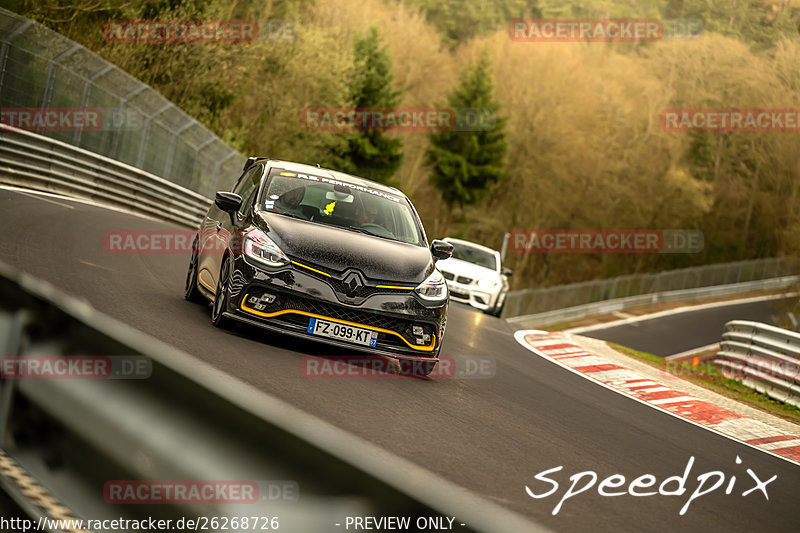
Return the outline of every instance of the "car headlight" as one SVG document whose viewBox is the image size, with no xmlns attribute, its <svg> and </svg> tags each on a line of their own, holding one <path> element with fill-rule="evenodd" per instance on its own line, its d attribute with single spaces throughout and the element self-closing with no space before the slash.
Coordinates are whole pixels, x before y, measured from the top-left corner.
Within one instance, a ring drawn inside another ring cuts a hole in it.
<svg viewBox="0 0 800 533">
<path fill-rule="evenodd" d="M 260 230 L 254 229 L 244 235 L 243 244 L 243 249 L 246 256 L 262 264 L 272 268 L 276 268 L 288 265 L 291 261 L 270 238 Z"/>
<path fill-rule="evenodd" d="M 414 291 L 419 297 L 426 301 L 433 302 L 444 301 L 447 297 L 447 287 L 445 279 L 438 270 L 434 269 L 430 276 L 415 288 Z"/>
<path fill-rule="evenodd" d="M 495 278 L 480 278 L 477 283 L 478 287 L 487 290 L 493 290 L 497 288 L 500 284 L 499 280 Z"/>
</svg>

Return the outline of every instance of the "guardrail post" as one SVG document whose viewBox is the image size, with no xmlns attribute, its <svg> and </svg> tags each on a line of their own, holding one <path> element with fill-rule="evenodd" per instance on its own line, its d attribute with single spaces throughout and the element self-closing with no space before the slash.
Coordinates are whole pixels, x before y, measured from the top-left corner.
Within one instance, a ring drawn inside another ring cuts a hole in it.
<svg viewBox="0 0 800 533">
<path fill-rule="evenodd" d="M 214 175 L 214 181 L 212 185 L 212 190 L 216 185 L 219 180 L 219 170 L 224 162 L 232 158 L 236 153 L 230 153 L 229 155 L 222 159 L 218 161 L 214 168 L 213 177 Z"/>
<path fill-rule="evenodd" d="M 144 163 L 144 157 L 152 119 L 173 106 L 168 102 L 158 109 L 146 117 L 138 154 L 136 166 L 142 170 Z"/>
<path fill-rule="evenodd" d="M 8 51 L 11 45 L 11 41 L 33 24 L 32 20 L 26 20 L 8 34 L 8 37 L 2 41 L 3 43 L 2 48 L 0 48 L 0 90 L 2 90 L 7 61 Z"/>
<path fill-rule="evenodd" d="M 88 102 L 88 98 L 90 93 L 91 87 L 96 79 L 103 76 L 115 67 L 110 63 L 87 78 L 81 98 L 80 109 L 85 109 Z M 82 133 L 82 128 L 76 128 L 72 143 L 76 146 L 80 146 L 80 141 Z"/>
<path fill-rule="evenodd" d="M 172 161 L 174 154 L 175 145 L 179 136 L 187 129 L 195 124 L 197 122 L 193 119 L 189 118 L 187 122 L 177 130 L 172 132 L 172 136 L 169 147 L 162 176 L 169 176 L 169 172 L 171 168 Z"/>
<path fill-rule="evenodd" d="M 120 100 L 120 109 L 124 110 L 130 100 L 138 94 L 147 89 L 147 85 L 141 84 L 124 95 Z M 112 145 L 111 152 L 114 158 L 118 158 L 119 148 L 119 139 L 121 135 L 120 130 L 118 130 L 115 135 Z M 141 135 L 145 135 L 144 130 Z"/>
<path fill-rule="evenodd" d="M 195 148 L 195 154 L 192 166 L 191 179 L 194 180 L 197 175 L 198 169 L 197 167 L 200 155 L 201 150 L 213 142 L 217 137 L 211 134 L 206 140 L 199 144 Z"/>
<path fill-rule="evenodd" d="M 43 110 L 49 107 L 52 96 L 53 86 L 55 82 L 55 70 L 61 60 L 66 57 L 72 54 L 83 47 L 74 43 L 70 48 L 69 48 L 50 60 L 47 79 L 41 107 Z M 44 124 L 37 129 L 37 134 L 43 132 Z"/>
</svg>

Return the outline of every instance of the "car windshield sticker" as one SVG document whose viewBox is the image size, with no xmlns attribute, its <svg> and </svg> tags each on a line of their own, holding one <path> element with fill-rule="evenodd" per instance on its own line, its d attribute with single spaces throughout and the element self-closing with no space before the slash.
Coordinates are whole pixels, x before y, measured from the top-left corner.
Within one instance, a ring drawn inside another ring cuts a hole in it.
<svg viewBox="0 0 800 533">
<path fill-rule="evenodd" d="M 273 209 L 275 201 L 266 201 L 265 204 L 265 209 L 270 210 L 268 209 Z"/>
<path fill-rule="evenodd" d="M 335 206 L 336 202 L 334 201 L 329 204 L 327 204 L 323 212 L 327 215 L 331 215 L 333 213 Z"/>
<path fill-rule="evenodd" d="M 364 192 L 390 200 L 400 204 L 402 198 L 360 185 L 353 184 L 330 178 L 310 175 L 299 173 L 296 174 L 284 171 L 280 171 L 280 176 L 295 177 L 301 179 L 334 185 L 338 185 Z"/>
<path fill-rule="evenodd" d="M 279 195 L 275 194 L 273 194 L 269 196 L 270 201 L 271 200 L 275 200 L 279 199 Z"/>
</svg>

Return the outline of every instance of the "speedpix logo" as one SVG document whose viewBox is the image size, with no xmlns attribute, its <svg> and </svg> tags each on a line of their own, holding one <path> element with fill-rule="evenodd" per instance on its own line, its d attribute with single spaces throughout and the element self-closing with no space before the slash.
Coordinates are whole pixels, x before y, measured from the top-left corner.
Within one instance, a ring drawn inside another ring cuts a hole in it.
<svg viewBox="0 0 800 533">
<path fill-rule="evenodd" d="M 557 515 L 567 500 L 589 490 L 596 485 L 598 494 L 607 497 L 630 495 L 638 497 L 657 496 L 684 496 L 687 492 L 687 484 L 692 485 L 690 476 L 695 458 L 691 456 L 682 475 L 667 477 L 657 486 L 657 477 L 649 473 L 638 477 L 628 483 L 624 475 L 616 474 L 606 477 L 597 486 L 598 476 L 595 471 L 586 471 L 574 474 L 569 477 L 571 484 L 563 494 L 551 513 Z M 776 474 L 765 481 L 751 469 L 747 467 L 746 472 L 749 477 L 744 481 L 752 483 L 742 490 L 742 485 L 737 483 L 737 475 L 731 475 L 729 479 L 723 471 L 713 471 L 697 475 L 695 488 L 681 509 L 679 515 L 684 516 L 692 502 L 708 494 L 721 489 L 727 480 L 724 490 L 725 495 L 732 495 L 736 491 L 741 497 L 761 493 L 765 499 L 769 500 L 767 486 L 777 478 Z M 557 493 L 560 487 L 555 474 L 563 470 L 563 465 L 539 473 L 533 477 L 538 483 L 531 486 L 525 486 L 525 491 L 531 498 L 538 499 L 546 498 Z M 737 466 L 743 462 L 738 455 L 735 460 Z M 548 484 L 550 488 L 541 492 Z"/>
</svg>

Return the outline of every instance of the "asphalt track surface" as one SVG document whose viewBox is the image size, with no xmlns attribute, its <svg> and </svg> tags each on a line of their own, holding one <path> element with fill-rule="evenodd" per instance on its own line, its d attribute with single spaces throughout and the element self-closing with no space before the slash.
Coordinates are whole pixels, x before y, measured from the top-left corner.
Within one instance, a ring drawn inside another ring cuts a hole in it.
<svg viewBox="0 0 800 533">
<path fill-rule="evenodd" d="M 787 299 L 778 299 L 743 303 L 709 308 L 686 312 L 589 331 L 581 334 L 593 338 L 609 341 L 662 357 L 671 355 L 719 342 L 726 322 L 733 320 L 748 320 L 774 324 L 774 317 L 779 316 L 787 301 L 797 300 L 797 296 Z"/>
<path fill-rule="evenodd" d="M 36 197 L 0 189 L 0 259 L 84 299 L 102 311 L 383 448 L 416 463 L 445 478 L 558 531 L 793 531 L 800 525 L 800 467 L 692 425 L 601 387 L 538 357 L 517 344 L 505 322 L 458 306 L 452 306 L 442 355 L 491 357 L 496 361 L 496 375 L 490 379 L 306 379 L 301 374 L 301 359 L 309 354 L 337 353 L 316 344 L 247 328 L 224 332 L 211 326 L 208 308 L 181 299 L 188 255 L 118 255 L 105 252 L 104 235 L 107 231 L 170 229 L 167 224 L 65 200 Z M 658 484 L 668 477 L 682 474 L 691 456 L 696 458 L 683 496 L 601 497 L 596 488 L 568 499 L 556 517 L 550 514 L 570 485 L 568 475 L 595 470 L 599 479 L 619 473 L 629 481 L 644 474 L 654 474 Z M 730 496 L 720 489 L 693 502 L 684 517 L 678 513 L 698 484 L 696 475 L 717 470 L 738 480 Z M 560 485 L 552 496 L 536 500 L 525 494 L 527 484 L 539 495 L 552 487 L 534 479 L 535 474 L 563 465 L 563 470 L 550 476 Z M 758 491 L 740 496 L 753 485 L 747 467 L 763 480 L 779 476 L 767 486 L 769 502 Z"/>
</svg>

